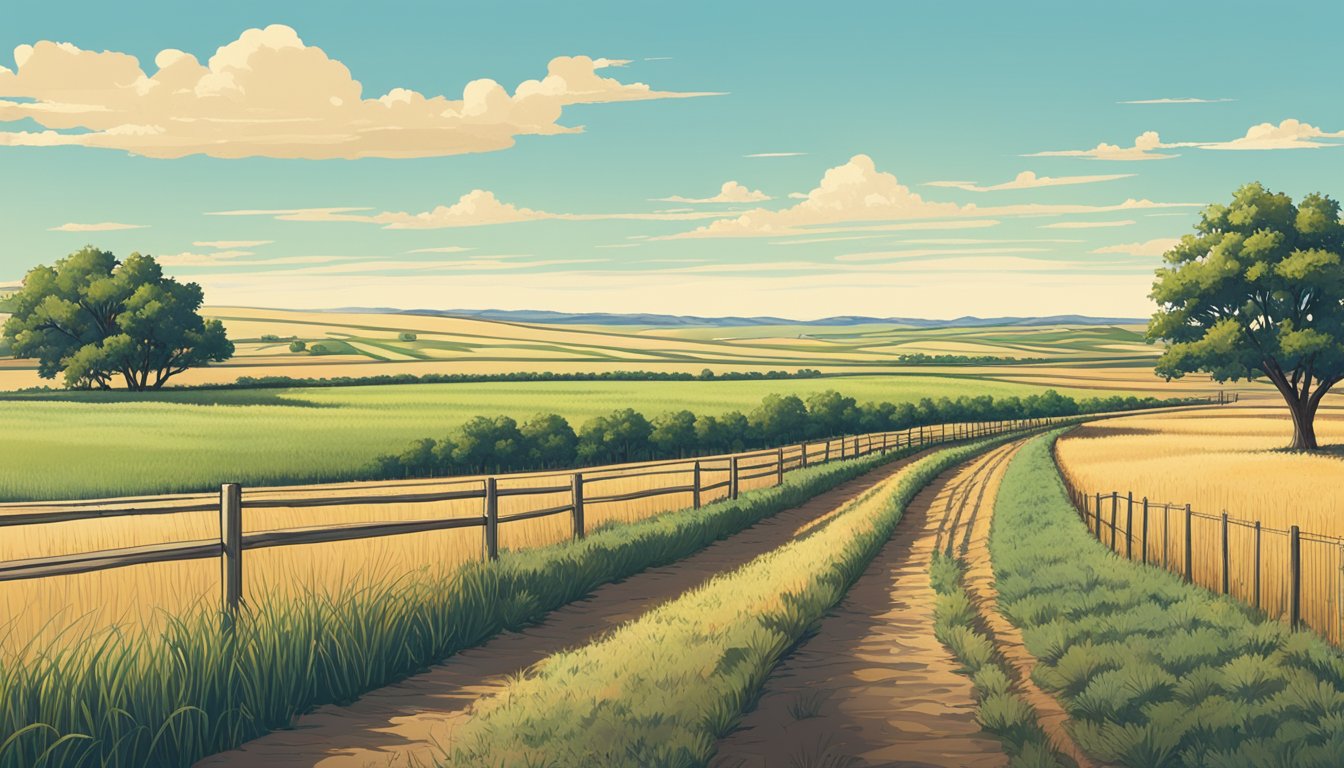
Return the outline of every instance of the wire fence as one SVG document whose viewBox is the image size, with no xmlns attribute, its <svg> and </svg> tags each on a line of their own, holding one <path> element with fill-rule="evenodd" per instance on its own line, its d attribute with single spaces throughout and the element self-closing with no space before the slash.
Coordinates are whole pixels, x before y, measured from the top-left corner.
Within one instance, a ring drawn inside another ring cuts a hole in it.
<svg viewBox="0 0 1344 768">
<path fill-rule="evenodd" d="M 1164 569 L 1183 577 L 1187 582 L 1236 599 L 1267 615 L 1296 627 L 1308 627 L 1335 644 L 1344 644 L 1344 538 L 1307 532 L 1294 525 L 1284 528 L 1269 527 L 1257 521 L 1195 511 L 1186 503 L 1150 500 L 1130 492 L 1085 492 L 1064 479 L 1065 485 L 1082 521 L 1095 538 L 1123 558 Z"/>
</svg>

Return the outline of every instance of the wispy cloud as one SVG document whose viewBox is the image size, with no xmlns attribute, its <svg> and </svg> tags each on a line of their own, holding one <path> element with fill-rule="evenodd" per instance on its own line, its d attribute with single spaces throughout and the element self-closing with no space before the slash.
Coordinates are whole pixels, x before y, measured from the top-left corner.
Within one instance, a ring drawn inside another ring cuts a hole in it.
<svg viewBox="0 0 1344 768">
<path fill-rule="evenodd" d="M 758 153 L 743 155 L 747 158 L 772 158 L 793 157 L 804 156 L 808 153 L 800 152 L 766 152 L 764 153 Z"/>
<path fill-rule="evenodd" d="M 1153 257 L 1160 256 L 1180 242 L 1178 238 L 1160 238 L 1141 242 L 1123 243 L 1094 249 L 1090 253 L 1099 255 L 1112 254 L 1117 254 L 1144 257 Z"/>
<path fill-rule="evenodd" d="M 1105 221 L 1070 221 L 1056 222 L 1042 226 L 1041 229 L 1078 229 L 1111 228 L 1130 226 L 1136 223 L 1134 220 L 1128 219 L 1123 220 Z M 1160 214 L 1163 215 L 1187 215 L 1185 214 Z"/>
<path fill-rule="evenodd" d="M 267 240 L 222 240 L 220 241 L 196 241 L 191 244 L 196 247 L 219 249 L 240 249 L 253 248 L 265 245 L 271 244 L 275 241 Z"/>
<path fill-rule="evenodd" d="M 408 254 L 447 254 L 460 253 L 474 250 L 472 247 L 455 246 L 447 246 L 423 248 L 407 251 Z"/>
<path fill-rule="evenodd" d="M 1037 176 L 1033 171 L 1022 171 L 1011 181 L 983 187 L 972 181 L 940 181 L 928 182 L 926 186 L 953 188 L 973 192 L 984 192 L 1031 189 L 1047 187 L 1088 184 L 1128 178 L 1135 174 L 1088 175 L 1059 177 Z"/>
<path fill-rule="evenodd" d="M 56 227 L 52 227 L 49 231 L 72 232 L 97 232 L 138 229 L 148 228 L 148 225 L 131 224 L 114 222 L 88 223 L 79 223 L 69 222 Z"/>
<path fill-rule="evenodd" d="M 1179 155 L 1159 153 L 1155 150 L 1182 147 L 1197 146 L 1189 143 L 1164 143 L 1156 131 L 1147 131 L 1136 137 L 1132 146 L 1126 147 L 1103 142 L 1090 149 L 1076 150 L 1056 150 L 1039 152 L 1023 155 L 1027 157 L 1079 157 L 1109 161 L 1139 161 L 1171 159 Z"/>
<path fill-rule="evenodd" d="M 1200 144 L 1201 148 L 1211 150 L 1262 150 L 1311 149 L 1340 146 L 1337 142 L 1323 142 L 1318 139 L 1344 139 L 1344 131 L 1328 132 L 1310 124 L 1294 119 L 1286 119 L 1276 125 L 1268 122 L 1250 127 L 1244 136 L 1228 141 Z"/>
<path fill-rule="evenodd" d="M 722 183 L 719 193 L 713 196 L 701 198 L 695 198 L 680 196 L 673 196 L 655 199 L 659 202 L 668 202 L 694 204 L 745 203 L 768 201 L 772 198 L 760 190 L 752 190 L 733 179 Z"/>
<path fill-rule="evenodd" d="M 1228 98 L 1213 98 L 1213 99 L 1189 97 L 1182 98 L 1162 98 L 1135 100 L 1119 101 L 1118 104 L 1147 105 L 1170 104 L 1202 104 L 1231 102 L 1236 100 Z"/>
<path fill-rule="evenodd" d="M 708 92 L 668 92 L 599 75 L 598 70 L 625 65 L 626 60 L 568 56 L 552 58 L 542 79 L 525 80 L 511 92 L 486 77 L 466 83 L 459 100 L 396 87 L 377 98 L 364 98 L 361 84 L 344 64 L 316 46 L 306 45 L 293 28 L 279 24 L 247 31 L 220 48 L 204 65 L 189 53 L 169 48 L 157 54 L 153 75 L 143 70 L 137 57 L 126 53 L 85 51 L 69 43 L 43 41 L 15 48 L 16 71 L 0 67 L 0 93 L 23 101 L 0 101 L 0 122 L 34 121 L 47 130 L 0 132 L 0 146 L 80 146 L 121 150 L 152 157 L 175 158 L 199 153 L 224 159 L 256 156 L 315 159 L 376 157 L 398 159 L 493 151 L 513 146 L 516 136 L 579 133 L 583 129 L 559 123 L 566 106 L 713 95 Z"/>
</svg>

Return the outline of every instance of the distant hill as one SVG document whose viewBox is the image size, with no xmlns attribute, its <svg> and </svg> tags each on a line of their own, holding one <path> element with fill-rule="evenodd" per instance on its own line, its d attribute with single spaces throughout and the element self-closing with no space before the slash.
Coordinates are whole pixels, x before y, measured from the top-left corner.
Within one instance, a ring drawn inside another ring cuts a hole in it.
<svg viewBox="0 0 1344 768">
<path fill-rule="evenodd" d="M 1099 326 L 1145 324 L 1147 319 L 1133 318 L 1093 317 L 1078 315 L 1057 315 L 1037 317 L 995 317 L 985 318 L 966 316 L 950 320 L 935 320 L 899 317 L 837 316 L 806 321 L 768 316 L 742 316 L 708 317 L 656 314 L 567 313 L 536 310 L 439 310 L 423 309 L 405 310 L 385 308 L 343 308 L 330 311 L 339 312 L 366 312 L 456 317 L 519 323 L 664 327 L 730 327 L 776 325 L 829 326 L 849 326 L 867 324 L 888 324 L 914 328 L 933 328 L 1072 325 Z"/>
</svg>

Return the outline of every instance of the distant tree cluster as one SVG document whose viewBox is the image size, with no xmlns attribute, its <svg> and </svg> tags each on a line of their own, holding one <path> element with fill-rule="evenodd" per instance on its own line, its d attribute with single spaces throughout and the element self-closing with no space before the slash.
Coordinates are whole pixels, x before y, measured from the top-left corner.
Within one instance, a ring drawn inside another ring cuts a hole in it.
<svg viewBox="0 0 1344 768">
<path fill-rule="evenodd" d="M 232 383 L 182 387 L 193 389 L 246 389 L 302 387 L 332 387 L 421 384 L 484 383 L 498 382 L 601 381 L 711 381 L 806 379 L 820 378 L 824 375 L 819 370 L 804 368 L 796 371 L 732 371 L 717 373 L 707 368 L 698 374 L 679 372 L 633 371 L 573 372 L 529 372 L 525 371 L 487 374 L 467 373 L 439 374 L 389 374 L 359 377 L 292 377 L 288 376 L 240 377 Z M 306 347 L 312 354 L 330 354 L 329 350 L 320 342 Z M 291 351 L 300 352 L 305 350 L 304 342 L 291 343 Z M 311 352 L 318 347 L 323 347 L 323 352 Z"/>
<path fill-rule="evenodd" d="M 968 355 L 948 354 L 930 355 L 922 353 L 911 353 L 898 356 L 897 361 L 904 365 L 988 365 L 1025 364 L 1045 362 L 1048 358 L 1038 357 L 1024 357 L 1020 358 L 985 355 Z"/>
<path fill-rule="evenodd" d="M 628 407 L 587 421 L 576 431 L 563 416 L 542 413 L 520 424 L 509 416 L 471 418 L 448 437 L 416 439 L 403 453 L 378 457 L 370 474 L 379 479 L 388 479 L 575 467 L 706 455 L 777 446 L 840 435 L 899 430 L 941 423 L 1053 417 L 1179 404 L 1185 401 L 1117 396 L 1077 400 L 1052 390 L 1024 397 L 971 397 L 923 399 L 917 403 L 858 403 L 855 399 L 831 390 L 811 394 L 805 399 L 792 395 L 770 394 L 751 412 L 732 411 L 716 416 L 699 416 L 687 410 L 672 411 L 650 418 Z"/>
<path fill-rule="evenodd" d="M 192 367 L 228 359 L 235 350 L 219 320 L 205 320 L 198 314 L 204 298 L 200 285 L 168 279 L 153 257 L 133 253 L 122 261 L 110 252 L 89 246 L 57 261 L 53 266 L 38 266 L 27 273 L 21 288 L 8 299 L 9 316 L 1 332 L 15 358 L 37 358 L 39 375 L 50 380 L 62 375 L 65 387 L 77 389 L 109 389 L 118 382 L 131 390 L 159 389 L 172 377 Z"/>
</svg>

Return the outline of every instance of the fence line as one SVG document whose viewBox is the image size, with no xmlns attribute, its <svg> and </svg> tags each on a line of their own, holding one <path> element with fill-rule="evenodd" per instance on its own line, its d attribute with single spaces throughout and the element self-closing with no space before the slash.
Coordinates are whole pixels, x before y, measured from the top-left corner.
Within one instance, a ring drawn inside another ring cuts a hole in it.
<svg viewBox="0 0 1344 768">
<path fill-rule="evenodd" d="M 586 531 L 585 511 L 595 505 L 616 504 L 660 496 L 686 496 L 692 509 L 720 499 L 736 499 L 746 488 L 781 486 L 787 472 L 836 461 L 1047 426 L 1060 421 L 1058 417 L 917 426 L 906 430 L 846 436 L 736 454 L 619 465 L 564 472 L 516 473 L 473 478 L 439 478 L 433 483 L 447 488 L 434 491 L 415 490 L 397 493 L 408 484 L 392 483 L 351 488 L 315 486 L 245 490 L 237 483 L 222 484 L 218 498 L 181 494 L 113 500 L 0 505 L 0 529 L 101 519 L 218 511 L 219 538 L 154 544 L 0 562 L 0 582 L 55 577 L 145 564 L 218 558 L 220 562 L 221 601 L 226 614 L 237 611 L 243 599 L 244 553 L 255 549 L 335 542 L 465 528 L 480 528 L 485 558 L 499 557 L 499 527 L 510 523 L 558 515 L 571 516 L 573 538 L 582 538 Z M 434 503 L 479 499 L 480 514 L 422 519 L 354 523 L 244 532 L 243 519 L 248 510 L 338 507 L 396 504 L 425 505 L 428 517 Z M 641 478 L 655 479 L 655 487 L 623 492 L 604 491 L 604 484 Z M 501 514 L 500 499 L 521 497 L 523 510 Z M 381 486 L 395 492 L 381 495 L 370 491 Z"/>
<path fill-rule="evenodd" d="M 1233 518 L 1226 511 L 1216 515 L 1194 511 L 1189 503 L 1150 500 L 1130 492 L 1088 493 L 1074 486 L 1064 473 L 1060 473 L 1071 499 L 1088 531 L 1119 556 L 1172 572 L 1188 582 L 1234 598 L 1272 618 L 1286 622 L 1295 628 L 1308 627 L 1334 644 L 1344 644 L 1344 538 L 1308 532 L 1293 524 L 1286 528 L 1267 527 L 1261 521 Z"/>
</svg>

